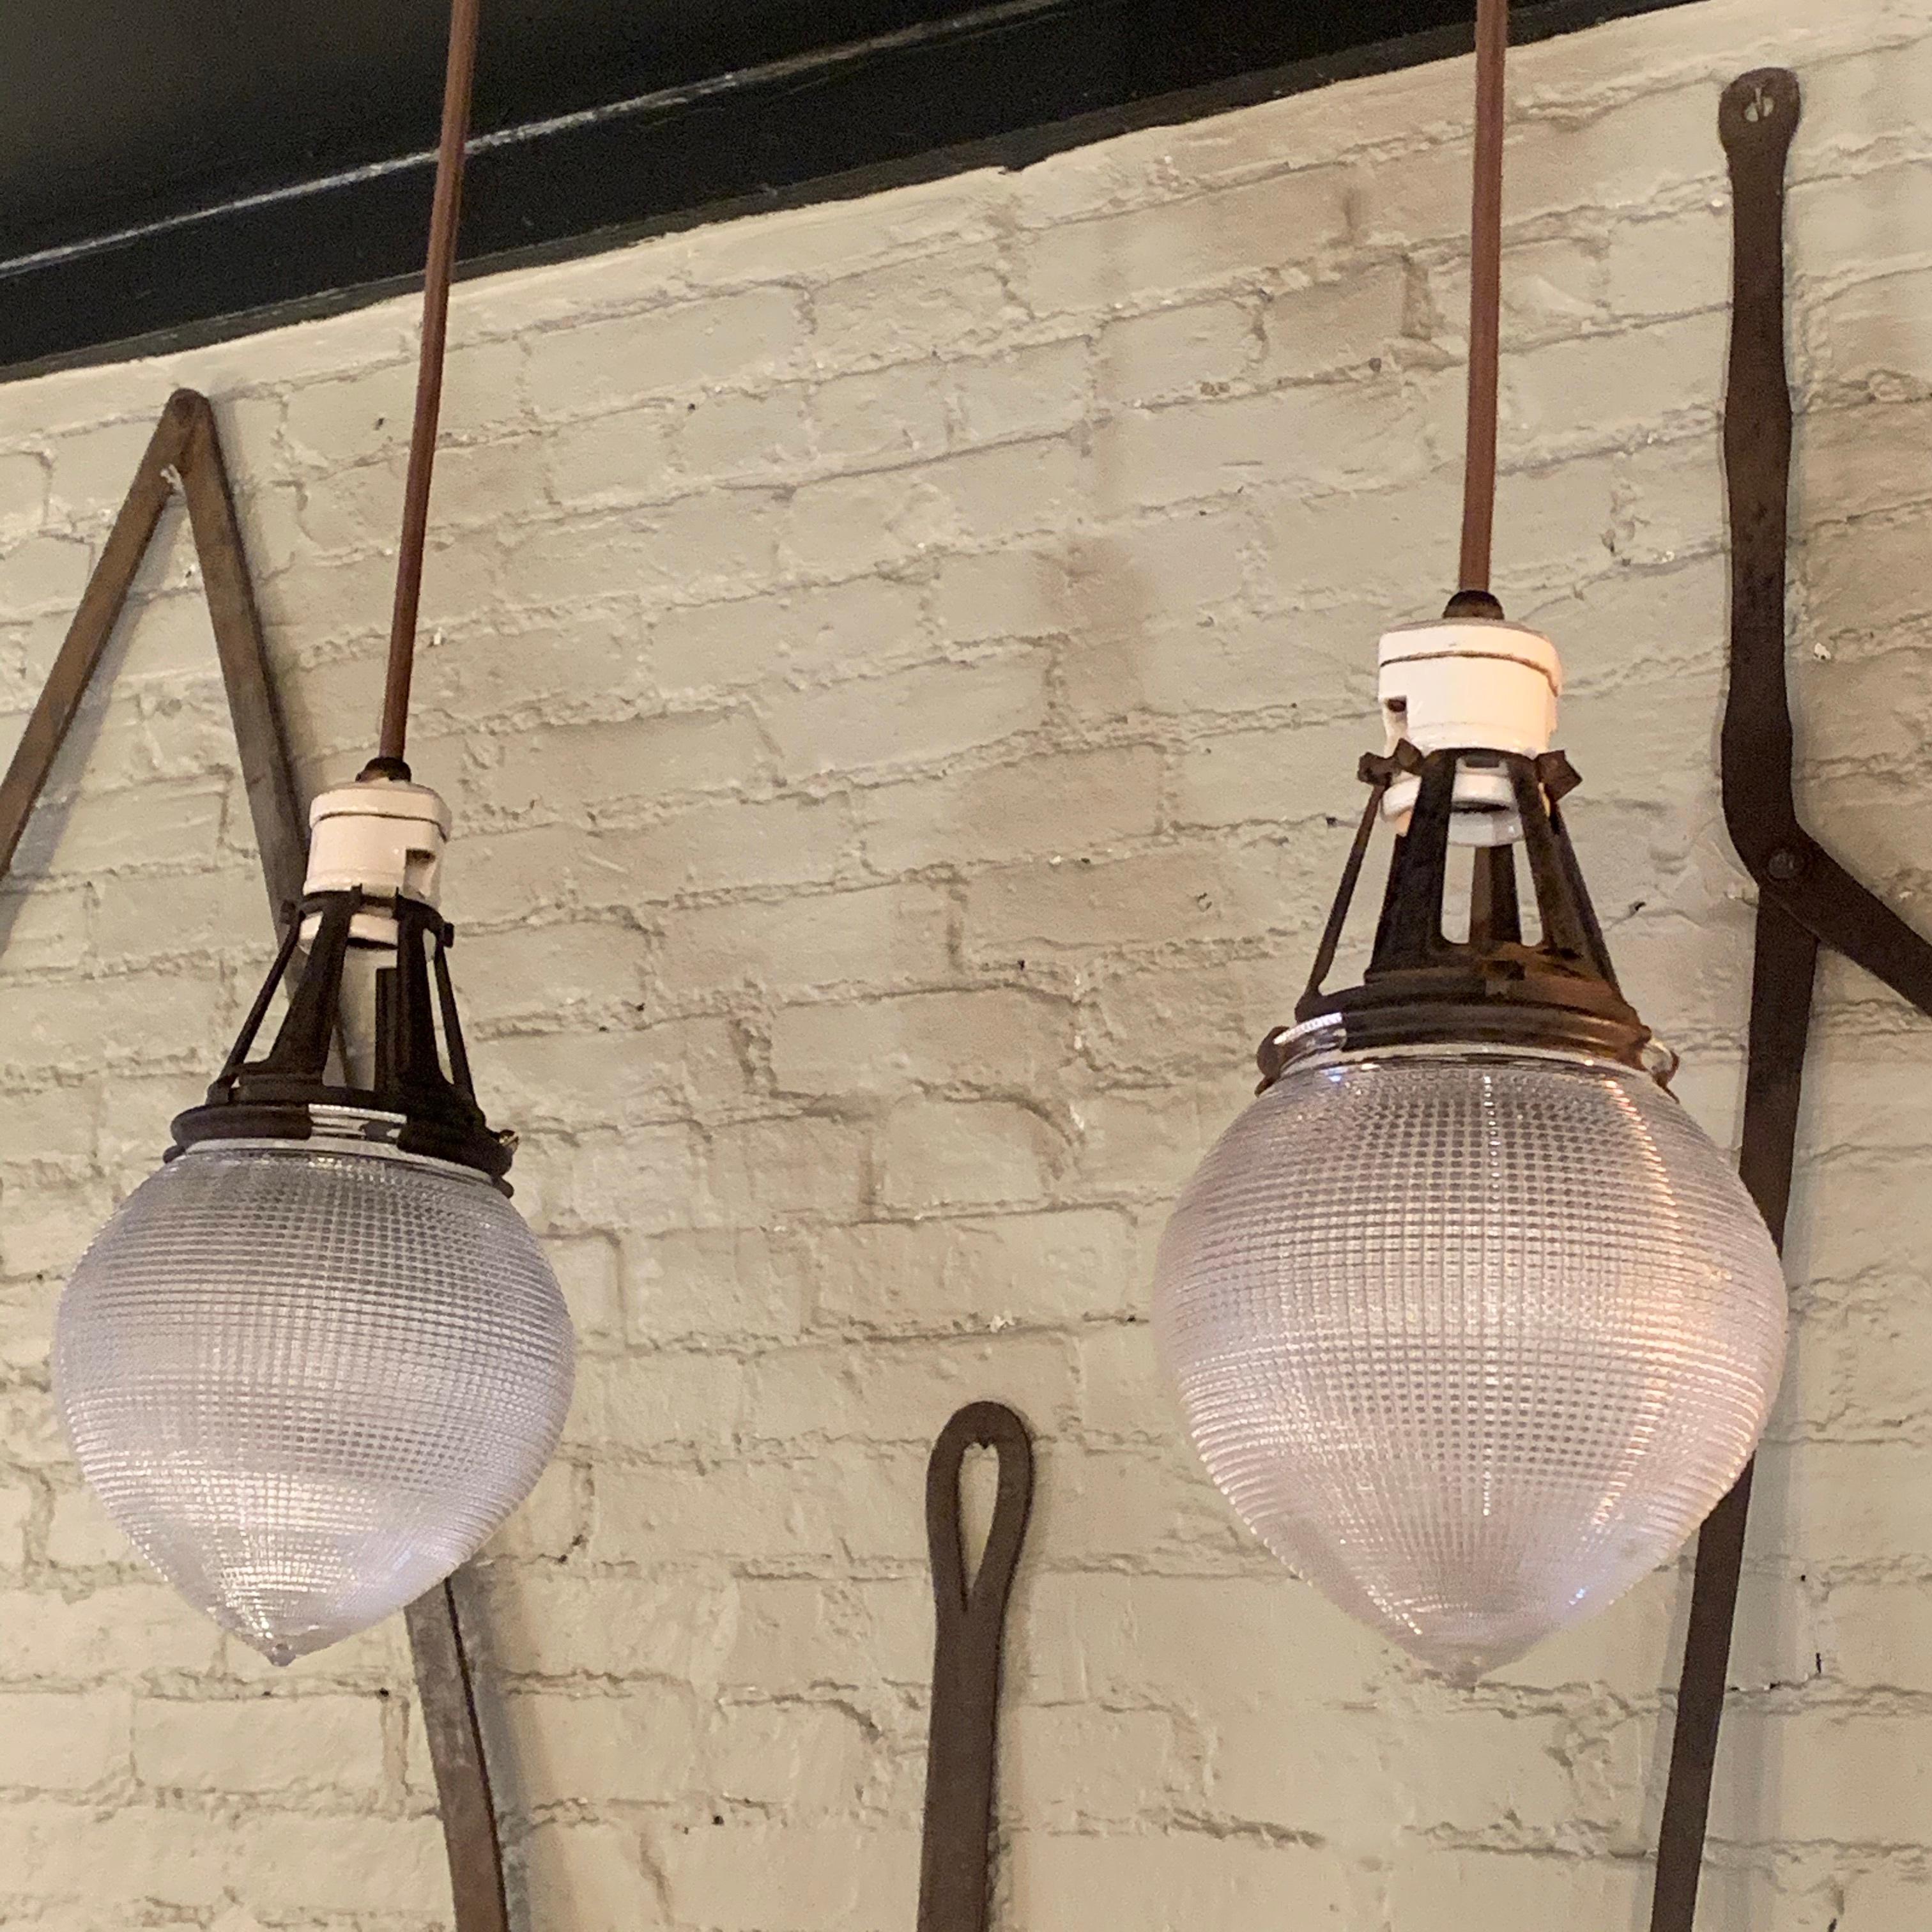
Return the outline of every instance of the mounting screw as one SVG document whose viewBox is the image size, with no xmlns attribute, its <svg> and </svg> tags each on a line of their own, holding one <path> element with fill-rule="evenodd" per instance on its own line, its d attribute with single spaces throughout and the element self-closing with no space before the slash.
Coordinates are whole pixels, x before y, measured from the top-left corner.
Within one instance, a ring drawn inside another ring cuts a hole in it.
<svg viewBox="0 0 1932 1932">
<path fill-rule="evenodd" d="M 1787 883 L 1796 880 L 1804 869 L 1802 854 L 1790 848 L 1781 848 L 1771 854 L 1767 862 L 1766 870 L 1770 878 L 1778 882 Z"/>
</svg>

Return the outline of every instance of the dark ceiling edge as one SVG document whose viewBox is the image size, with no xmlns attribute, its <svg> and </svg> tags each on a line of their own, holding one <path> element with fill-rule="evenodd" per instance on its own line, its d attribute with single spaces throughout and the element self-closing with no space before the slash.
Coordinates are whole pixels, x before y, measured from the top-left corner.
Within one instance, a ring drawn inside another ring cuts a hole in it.
<svg viewBox="0 0 1932 1932">
<path fill-rule="evenodd" d="M 1178 125 L 1272 99 L 1468 54 L 1473 28 L 1460 24 L 1375 42 L 1332 54 L 1267 68 L 1049 122 L 816 176 L 780 189 L 716 198 L 647 219 L 602 224 L 532 246 L 487 248 L 460 264 L 462 280 L 584 257 L 652 238 L 734 218 L 845 200 L 988 167 L 1016 170 L 1080 146 L 1162 125 Z M 0 364 L 0 382 L 12 382 L 53 372 L 154 358 L 368 307 L 421 285 L 414 271 L 261 304 L 240 306 L 143 332 L 134 332 Z M 424 202 L 433 153 L 346 178 L 207 211 L 199 225 L 214 230 L 259 216 L 266 202 L 282 225 L 278 233 L 284 248 L 300 248 L 299 217 L 321 196 L 342 200 L 377 184 L 410 184 Z M 38 299 L 57 316 L 89 313 L 86 304 L 101 300 L 100 269 L 116 266 L 116 247 L 62 250 L 50 265 L 13 269 L 0 262 L 0 289 L 12 304 L 37 280 L 47 284 Z M 1544 0 L 1516 8 L 1511 28 L 1514 44 L 1526 44 L 1684 5 L 1688 0 Z M 518 149 L 519 130 L 488 136 L 472 152 Z M 238 247 L 261 247 L 244 231 L 236 237 Z M 470 197 L 471 226 L 479 200 Z M 81 286 L 68 286 L 79 267 Z"/>
</svg>

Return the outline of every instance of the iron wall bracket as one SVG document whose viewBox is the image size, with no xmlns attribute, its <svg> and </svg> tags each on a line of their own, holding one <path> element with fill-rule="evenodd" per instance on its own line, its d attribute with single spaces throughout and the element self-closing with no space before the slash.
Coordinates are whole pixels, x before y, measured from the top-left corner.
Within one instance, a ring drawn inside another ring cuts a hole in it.
<svg viewBox="0 0 1932 1932">
<path fill-rule="evenodd" d="M 1718 130 L 1729 162 L 1734 206 L 1733 307 L 1724 442 L 1729 500 L 1732 568 L 1730 681 L 1721 737 L 1722 788 L 1727 828 L 1759 892 L 1740 1174 L 1781 1246 L 1791 1192 L 1796 1137 L 1818 950 L 1826 946 L 1872 974 L 1912 1006 L 1932 1017 L 1932 946 L 1828 855 L 1799 821 L 1793 789 L 1794 736 L 1786 675 L 1786 578 L 1792 411 L 1785 354 L 1784 184 L 1788 154 L 1802 110 L 1798 76 L 1786 70 L 1764 68 L 1739 76 L 1722 96 Z M 1657 1865 L 1652 1932 L 1693 1932 L 1752 1484 L 1750 1468 L 1705 1524 L 1699 1543 Z"/>
<path fill-rule="evenodd" d="M 986 1932 L 990 1901 L 990 1857 L 1004 1617 L 1032 1504 L 1033 1455 L 1028 1426 L 1013 1410 L 995 1402 L 977 1402 L 958 1411 L 940 1435 L 928 1462 L 926 1510 L 936 1616 L 935 1648 L 918 1932 Z M 960 1483 L 964 1454 L 973 1446 L 993 1449 L 998 1456 L 998 1490 L 992 1522 L 976 1571 L 969 1575 L 962 1535 Z"/>
</svg>

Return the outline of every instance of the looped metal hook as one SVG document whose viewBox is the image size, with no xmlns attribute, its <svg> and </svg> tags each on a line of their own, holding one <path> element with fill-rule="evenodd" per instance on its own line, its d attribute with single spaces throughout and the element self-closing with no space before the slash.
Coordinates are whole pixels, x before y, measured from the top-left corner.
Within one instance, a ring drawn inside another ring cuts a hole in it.
<svg viewBox="0 0 1932 1932">
<path fill-rule="evenodd" d="M 1030 1438 L 1023 1419 L 1002 1403 L 982 1401 L 960 1409 L 938 1438 L 928 1466 L 926 1510 L 936 1614 L 933 1696 L 918 1926 L 920 1932 L 985 1932 L 988 1902 L 989 1856 L 1004 1619 L 1030 1511 L 1034 1468 Z M 968 1448 L 991 1448 L 998 1455 L 998 1491 L 992 1522 L 982 1558 L 969 1582 L 962 1540 L 960 1478 Z"/>
</svg>

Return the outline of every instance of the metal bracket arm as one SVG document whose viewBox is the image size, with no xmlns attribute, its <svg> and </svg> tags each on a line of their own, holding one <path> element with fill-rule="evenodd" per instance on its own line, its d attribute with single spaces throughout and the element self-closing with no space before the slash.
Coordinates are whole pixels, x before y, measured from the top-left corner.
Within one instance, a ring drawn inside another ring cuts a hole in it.
<svg viewBox="0 0 1932 1932">
<path fill-rule="evenodd" d="M 1832 857 L 1799 821 L 1793 788 L 1795 740 L 1786 672 L 1786 567 L 1792 418 L 1785 354 L 1784 183 L 1788 155 L 1802 108 L 1798 80 L 1784 69 L 1746 73 L 1725 90 L 1718 121 L 1734 191 L 1733 310 L 1724 441 L 1730 512 L 1732 583 L 1729 686 L 1721 739 L 1723 803 L 1732 842 L 1758 887 L 1759 904 L 1740 1174 L 1781 1246 L 1791 1192 L 1796 1138 L 1818 951 L 1826 945 L 1866 970 L 1921 1011 L 1932 1016 L 1932 946 Z M 1652 1932 L 1693 1932 L 1753 1477 L 1748 1468 L 1700 1533 L 1658 1859 Z"/>
</svg>

